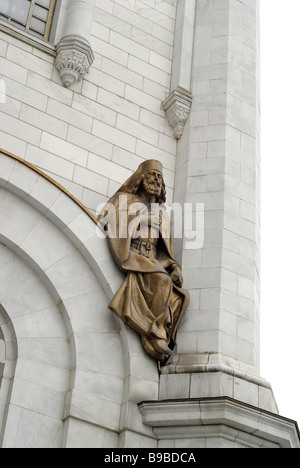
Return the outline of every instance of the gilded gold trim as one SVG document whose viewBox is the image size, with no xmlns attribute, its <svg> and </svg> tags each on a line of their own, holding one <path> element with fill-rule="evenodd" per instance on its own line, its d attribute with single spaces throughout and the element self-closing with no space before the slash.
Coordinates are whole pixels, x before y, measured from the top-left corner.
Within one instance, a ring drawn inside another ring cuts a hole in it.
<svg viewBox="0 0 300 468">
<path fill-rule="evenodd" d="M 21 158 L 1 148 L 0 149 L 0 153 L 1 153 L 18 161 L 31 169 L 40 175 L 51 183 L 57 187 L 69 197 L 84 211 L 85 211 L 88 216 L 97 224 L 98 222 L 96 218 L 84 205 L 65 188 L 60 184 L 35 166 Z"/>
</svg>

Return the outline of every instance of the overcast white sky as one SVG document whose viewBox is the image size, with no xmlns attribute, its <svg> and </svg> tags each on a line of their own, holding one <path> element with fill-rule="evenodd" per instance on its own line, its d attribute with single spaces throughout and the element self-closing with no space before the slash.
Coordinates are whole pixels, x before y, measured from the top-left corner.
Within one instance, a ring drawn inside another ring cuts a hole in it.
<svg viewBox="0 0 300 468">
<path fill-rule="evenodd" d="M 300 285 L 300 111 L 300 0 L 261 0 L 261 56 L 262 78 L 261 82 L 262 108 L 262 300 L 261 304 L 262 324 L 261 354 L 262 358 L 262 376 L 271 382 L 281 415 L 300 421 Z"/>
</svg>

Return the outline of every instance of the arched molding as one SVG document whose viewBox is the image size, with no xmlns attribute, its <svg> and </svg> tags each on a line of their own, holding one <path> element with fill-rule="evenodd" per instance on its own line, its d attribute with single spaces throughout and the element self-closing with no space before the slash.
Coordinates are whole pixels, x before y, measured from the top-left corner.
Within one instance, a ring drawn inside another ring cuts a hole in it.
<svg viewBox="0 0 300 468">
<path fill-rule="evenodd" d="M 70 387 L 71 377 L 75 365 L 72 350 L 72 337 L 68 334 L 59 305 L 38 274 L 32 270 L 28 264 L 5 244 L 2 239 L 0 246 L 0 255 L 2 267 L 0 273 L 0 298 L 2 304 L 0 316 L 0 326 L 5 337 L 6 353 L 6 359 L 4 371 L 4 384 L 1 389 L 1 399 L 3 406 L 3 415 L 1 423 L 1 446 L 5 448 L 18 447 L 58 447 L 62 445 L 64 403 Z M 25 430 L 28 426 L 32 430 Z"/>
<path fill-rule="evenodd" d="M 0 446 L 2 446 L 4 431 L 6 424 L 9 403 L 12 390 L 13 382 L 17 360 L 18 350 L 17 340 L 14 328 L 10 319 L 5 309 L 0 305 L 0 332 L 1 337 L 4 341 L 5 347 L 5 360 L 0 389 Z"/>
<path fill-rule="evenodd" d="M 15 156 L 0 151 L 0 243 L 6 246 L 33 271 L 51 294 L 63 318 L 65 327 L 74 344 L 71 350 L 71 372 L 70 389 L 65 400 L 63 419 L 64 425 L 62 446 L 78 446 L 78 440 L 84 440 L 84 432 L 95 435 L 87 437 L 86 444 L 99 445 L 99 439 L 108 440 L 108 446 L 117 446 L 117 439 L 121 433 L 120 446 L 125 445 L 131 433 L 137 432 L 153 438 L 152 430 L 143 426 L 137 405 L 138 401 L 158 398 L 158 374 L 156 363 L 144 353 L 139 338 L 126 327 L 108 311 L 107 304 L 122 283 L 123 277 L 112 260 L 106 241 L 98 238 L 96 230 L 96 220 L 80 203 L 58 184 L 40 171 Z"/>
</svg>

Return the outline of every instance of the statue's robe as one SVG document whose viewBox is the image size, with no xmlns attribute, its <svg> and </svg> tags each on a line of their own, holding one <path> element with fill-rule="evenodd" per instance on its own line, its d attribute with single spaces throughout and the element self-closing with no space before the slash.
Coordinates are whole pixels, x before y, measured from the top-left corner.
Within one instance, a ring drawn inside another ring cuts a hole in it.
<svg viewBox="0 0 300 468">
<path fill-rule="evenodd" d="M 118 266 L 126 275 L 126 279 L 114 297 L 109 306 L 110 310 L 129 326 L 141 335 L 143 344 L 147 352 L 157 359 L 164 360 L 166 356 L 162 351 L 158 351 L 153 344 L 156 340 L 164 340 L 170 349 L 174 348 L 177 329 L 181 319 L 189 303 L 189 293 L 178 287 L 173 282 L 170 275 L 176 262 L 174 258 L 172 236 L 165 231 L 170 230 L 170 221 L 165 209 L 161 210 L 163 221 L 160 226 L 155 253 L 148 258 L 133 247 L 133 241 L 130 235 L 120 237 L 122 219 L 126 216 L 128 226 L 137 218 L 137 214 L 128 213 L 128 208 L 137 203 L 145 203 L 137 194 L 117 193 L 107 202 L 115 207 L 116 219 L 110 219 L 109 222 L 116 223 L 115 238 L 108 236 L 109 247 Z M 120 206 L 120 195 L 127 196 L 127 205 Z M 110 217 L 105 212 L 106 218 L 100 215 L 99 220 L 104 219 L 103 227 Z M 145 209 L 150 211 L 150 206 Z"/>
</svg>

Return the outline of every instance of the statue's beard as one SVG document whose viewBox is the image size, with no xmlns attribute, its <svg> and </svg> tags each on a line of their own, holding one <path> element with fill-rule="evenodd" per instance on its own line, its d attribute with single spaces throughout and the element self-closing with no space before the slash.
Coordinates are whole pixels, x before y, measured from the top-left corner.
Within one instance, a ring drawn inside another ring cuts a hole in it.
<svg viewBox="0 0 300 468">
<path fill-rule="evenodd" d="M 148 183 L 145 179 L 144 181 L 144 189 L 149 195 L 158 197 L 161 193 L 161 185 L 158 183 L 154 182 Z"/>
</svg>

